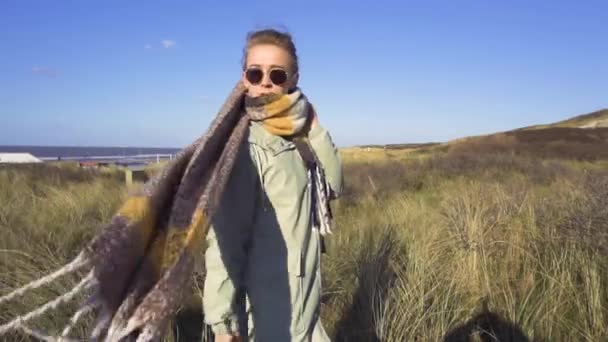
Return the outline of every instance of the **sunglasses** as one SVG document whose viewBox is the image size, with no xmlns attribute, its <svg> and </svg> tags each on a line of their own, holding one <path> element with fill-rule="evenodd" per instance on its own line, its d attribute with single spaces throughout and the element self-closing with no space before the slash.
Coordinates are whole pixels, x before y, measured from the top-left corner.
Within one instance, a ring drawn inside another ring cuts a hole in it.
<svg viewBox="0 0 608 342">
<path fill-rule="evenodd" d="M 287 82 L 289 74 L 284 69 L 278 68 L 274 68 L 269 71 L 268 75 L 270 80 L 273 84 L 277 86 L 281 86 Z M 251 84 L 256 85 L 260 84 L 264 77 L 264 72 L 261 68 L 253 67 L 246 70 L 245 75 L 246 78 Z"/>
</svg>

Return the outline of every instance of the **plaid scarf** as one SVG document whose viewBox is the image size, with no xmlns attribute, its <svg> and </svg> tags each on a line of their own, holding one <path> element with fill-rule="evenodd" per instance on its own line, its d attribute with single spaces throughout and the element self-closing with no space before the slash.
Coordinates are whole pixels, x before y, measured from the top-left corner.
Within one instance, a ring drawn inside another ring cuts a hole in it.
<svg viewBox="0 0 608 342">
<path fill-rule="evenodd" d="M 86 256 L 91 262 L 97 287 L 89 302 L 102 305 L 91 335 L 91 340 L 120 341 L 147 341 L 160 340 L 181 303 L 183 294 L 190 284 L 196 257 L 199 253 L 220 198 L 233 166 L 237 152 L 247 132 L 249 119 L 243 112 L 244 86 L 239 82 L 222 107 L 206 133 L 184 149 L 155 177 L 146 183 L 143 188 L 130 196 L 107 225 L 85 250 Z"/>
<path fill-rule="evenodd" d="M 246 111 L 252 121 L 261 122 L 266 129 L 272 134 L 285 137 L 299 134 L 304 128 L 307 123 L 311 112 L 309 102 L 300 89 L 296 89 L 288 94 L 276 94 L 264 95 L 257 97 L 246 97 L 245 102 Z"/>
</svg>

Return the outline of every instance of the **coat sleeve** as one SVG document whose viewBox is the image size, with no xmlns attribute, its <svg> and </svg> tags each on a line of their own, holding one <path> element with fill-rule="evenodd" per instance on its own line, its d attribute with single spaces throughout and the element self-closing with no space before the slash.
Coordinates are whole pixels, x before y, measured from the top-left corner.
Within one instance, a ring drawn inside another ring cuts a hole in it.
<svg viewBox="0 0 608 342">
<path fill-rule="evenodd" d="M 309 133 L 309 140 L 311 145 L 323 167 L 326 177 L 336 198 L 341 194 L 343 187 L 343 179 L 342 164 L 336 147 L 331 138 L 328 131 L 317 122 L 312 127 Z"/>
</svg>

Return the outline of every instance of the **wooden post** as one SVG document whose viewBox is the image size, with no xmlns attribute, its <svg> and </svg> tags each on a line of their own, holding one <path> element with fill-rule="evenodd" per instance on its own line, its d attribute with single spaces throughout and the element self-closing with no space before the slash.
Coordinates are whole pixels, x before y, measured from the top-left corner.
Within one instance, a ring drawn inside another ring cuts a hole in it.
<svg viewBox="0 0 608 342">
<path fill-rule="evenodd" d="M 134 182 L 143 182 L 145 183 L 148 179 L 148 178 L 145 172 L 145 169 L 141 168 L 136 168 L 134 169 L 130 168 L 126 168 L 125 171 L 125 181 L 127 186 L 131 186 Z"/>
<path fill-rule="evenodd" d="M 125 168 L 125 181 L 127 186 L 131 186 L 133 182 L 133 174 L 132 170 L 127 168 L 126 170 Z"/>
</svg>

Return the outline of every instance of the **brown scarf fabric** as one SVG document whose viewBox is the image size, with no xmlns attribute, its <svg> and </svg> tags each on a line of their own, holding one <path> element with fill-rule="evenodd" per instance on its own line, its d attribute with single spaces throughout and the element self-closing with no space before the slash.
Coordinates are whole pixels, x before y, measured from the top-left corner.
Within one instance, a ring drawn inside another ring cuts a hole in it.
<svg viewBox="0 0 608 342">
<path fill-rule="evenodd" d="M 195 262 L 195 257 L 199 252 L 234 163 L 236 154 L 246 134 L 249 120 L 243 113 L 244 86 L 240 82 L 233 90 L 206 133 L 184 149 L 153 179 L 144 185 L 143 189 L 131 195 L 111 221 L 86 249 L 98 284 L 97 290 L 90 301 L 100 304 L 101 310 L 91 338 L 97 340 L 115 341 L 124 340 L 150 341 L 160 339 L 180 305 L 184 289 L 188 288 Z"/>
</svg>

